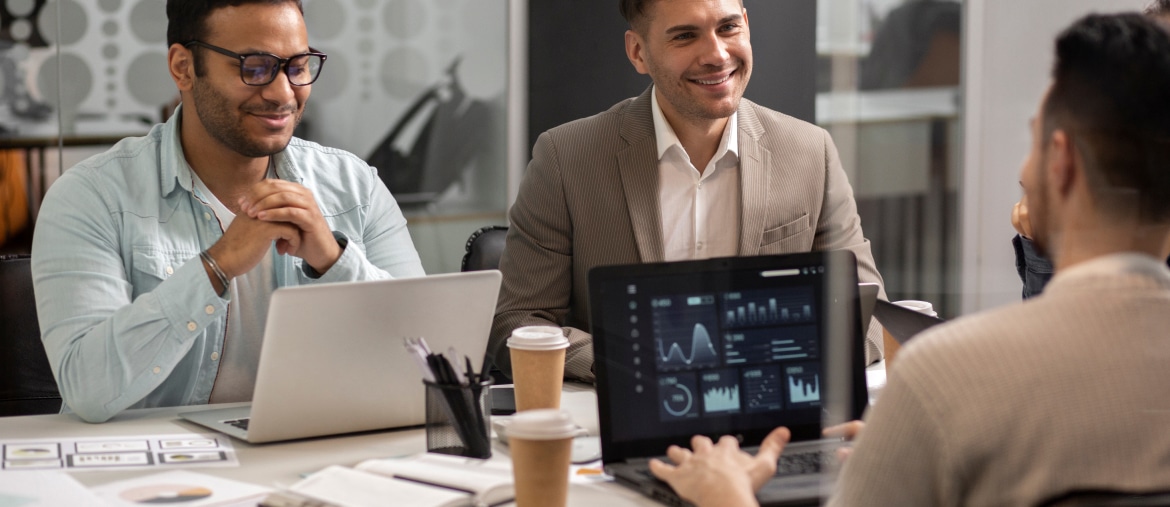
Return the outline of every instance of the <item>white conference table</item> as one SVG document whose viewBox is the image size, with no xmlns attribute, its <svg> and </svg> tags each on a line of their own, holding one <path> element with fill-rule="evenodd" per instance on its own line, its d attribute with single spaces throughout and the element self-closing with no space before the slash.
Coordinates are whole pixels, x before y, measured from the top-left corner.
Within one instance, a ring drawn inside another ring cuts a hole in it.
<svg viewBox="0 0 1170 507">
<path fill-rule="evenodd" d="M 307 474 L 331 465 L 351 466 L 368 459 L 402 456 L 426 452 L 425 431 L 417 427 L 256 445 L 232 439 L 240 467 L 190 468 L 196 472 L 241 481 L 276 489 L 291 485 Z M 211 433 L 207 429 L 179 418 L 176 414 L 194 407 L 171 407 L 127 411 L 102 424 L 85 423 L 73 415 L 61 414 L 0 418 L 0 435 L 6 439 L 92 437 L 119 437 L 189 433 Z M 569 506 L 597 506 L 617 507 L 662 505 L 613 482 L 574 483 L 570 485 Z M 597 428 L 596 402 L 590 387 L 567 383 L 565 393 L 589 393 L 566 396 L 563 405 L 580 425 L 587 428 Z M 131 471 L 80 471 L 68 473 L 88 488 L 155 473 L 161 470 L 135 470 Z M 866 369 L 872 399 L 885 381 L 884 363 L 879 362 Z M 494 441 L 492 459 L 507 459 L 507 447 Z"/>
<path fill-rule="evenodd" d="M 256 445 L 232 439 L 240 467 L 191 468 L 187 470 L 277 489 L 291 485 L 307 474 L 331 465 L 351 466 L 368 459 L 402 456 L 426 452 L 425 431 L 419 427 Z M 73 415 L 61 414 L 0 418 L 0 436 L 7 439 L 87 437 L 113 437 L 194 433 L 206 434 L 212 431 L 179 418 L 178 412 L 191 411 L 193 407 L 129 410 L 102 424 L 88 424 Z M 606 505 L 612 507 L 661 505 L 631 490 L 611 482 L 570 485 L 569 506 L 587 506 Z M 163 470 L 135 470 L 131 471 L 70 471 L 70 475 L 85 486 L 91 487 L 159 472 Z M 574 406 L 565 406 L 577 419 L 591 417 L 596 428 L 596 406 L 585 402 L 596 398 L 591 395 L 571 397 Z M 507 459 L 507 446 L 493 442 L 493 459 Z M 589 391 L 587 387 L 566 384 L 566 392 Z M 590 422 L 582 421 L 580 425 L 587 426 Z"/>
</svg>

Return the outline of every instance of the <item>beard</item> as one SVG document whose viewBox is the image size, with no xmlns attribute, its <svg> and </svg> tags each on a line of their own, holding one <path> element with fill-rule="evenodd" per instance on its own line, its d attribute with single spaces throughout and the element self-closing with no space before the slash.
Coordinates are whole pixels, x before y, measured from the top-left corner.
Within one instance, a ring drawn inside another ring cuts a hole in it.
<svg viewBox="0 0 1170 507">
<path fill-rule="evenodd" d="M 252 113 L 276 113 L 291 112 L 294 116 L 293 127 L 299 124 L 303 111 L 295 105 L 277 105 L 267 102 L 260 105 L 245 104 L 236 109 L 228 98 L 213 88 L 211 84 L 205 80 L 196 79 L 191 92 L 198 118 L 209 135 L 221 144 L 245 157 L 256 158 L 265 157 L 283 151 L 291 139 L 291 130 L 281 141 L 268 141 L 253 138 L 243 125 L 243 114 Z M 237 109 L 239 113 L 233 114 Z"/>
</svg>

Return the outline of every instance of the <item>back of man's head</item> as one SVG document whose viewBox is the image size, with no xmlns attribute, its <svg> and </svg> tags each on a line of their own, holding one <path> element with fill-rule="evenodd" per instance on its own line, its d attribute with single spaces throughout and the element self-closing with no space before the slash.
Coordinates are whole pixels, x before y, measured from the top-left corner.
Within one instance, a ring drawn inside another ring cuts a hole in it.
<svg viewBox="0 0 1170 507">
<path fill-rule="evenodd" d="M 1170 0 L 1153 0 L 1147 7 L 1144 12 L 1145 15 L 1157 18 L 1164 21 L 1170 20 Z"/>
<path fill-rule="evenodd" d="M 1044 139 L 1057 129 L 1066 131 L 1076 147 L 1084 166 L 1087 180 L 1100 212 L 1119 217 L 1134 217 L 1145 223 L 1170 221 L 1170 33 L 1152 19 L 1136 14 L 1094 15 L 1084 17 L 1060 34 L 1056 42 L 1056 60 L 1052 72 L 1053 82 L 1043 109 Z"/>
<path fill-rule="evenodd" d="M 301 0 L 167 0 L 166 11 L 168 19 L 167 36 L 167 43 L 168 47 L 174 44 L 183 44 L 193 40 L 201 40 L 206 37 L 208 29 L 206 21 L 210 14 L 217 9 L 230 6 L 238 6 L 248 4 L 274 4 L 293 3 L 303 12 Z"/>
</svg>

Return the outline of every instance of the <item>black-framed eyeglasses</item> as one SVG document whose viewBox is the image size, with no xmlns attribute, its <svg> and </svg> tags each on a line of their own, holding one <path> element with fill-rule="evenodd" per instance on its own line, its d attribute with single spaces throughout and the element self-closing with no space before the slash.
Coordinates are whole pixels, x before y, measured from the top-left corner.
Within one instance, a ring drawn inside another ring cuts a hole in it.
<svg viewBox="0 0 1170 507">
<path fill-rule="evenodd" d="M 324 63 L 327 58 L 326 54 L 314 51 L 284 58 L 268 53 L 259 53 L 239 54 L 223 48 L 196 40 L 185 42 L 184 47 L 196 45 L 239 60 L 241 80 L 246 84 L 253 86 L 265 86 L 274 81 L 278 73 L 283 69 L 291 84 L 295 86 L 306 86 L 311 84 L 318 78 Z"/>
</svg>

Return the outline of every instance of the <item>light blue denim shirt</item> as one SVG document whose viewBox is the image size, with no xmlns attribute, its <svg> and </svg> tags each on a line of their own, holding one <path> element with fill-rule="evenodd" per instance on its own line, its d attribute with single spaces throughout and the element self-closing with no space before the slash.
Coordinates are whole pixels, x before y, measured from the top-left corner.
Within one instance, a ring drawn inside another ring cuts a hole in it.
<svg viewBox="0 0 1170 507">
<path fill-rule="evenodd" d="M 32 252 L 32 270 L 42 338 L 67 411 L 71 410 L 88 422 L 102 422 L 128 408 L 207 404 L 217 375 L 216 357 L 223 351 L 228 301 L 216 295 L 198 255 L 223 235 L 212 210 L 202 202 L 193 185 L 193 173 L 184 156 L 179 135 L 180 110 L 165 124 L 156 125 L 145 137 L 124 139 L 106 152 L 90 158 L 65 172 L 47 192 L 36 224 Z M 346 247 L 338 261 L 319 278 L 312 278 L 300 258 L 275 254 L 276 287 L 425 275 L 400 209 L 373 169 L 352 153 L 293 138 L 285 151 L 274 156 L 277 177 L 309 187 L 333 232 Z"/>
</svg>

